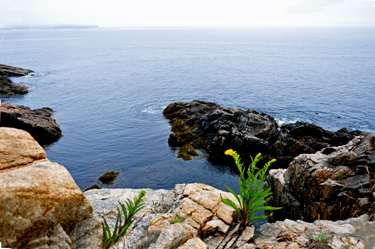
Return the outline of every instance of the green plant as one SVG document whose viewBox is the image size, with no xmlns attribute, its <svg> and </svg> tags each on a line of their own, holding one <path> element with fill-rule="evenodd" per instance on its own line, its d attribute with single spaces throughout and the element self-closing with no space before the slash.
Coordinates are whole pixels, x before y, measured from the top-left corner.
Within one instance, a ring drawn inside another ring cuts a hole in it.
<svg viewBox="0 0 375 249">
<path fill-rule="evenodd" d="M 277 160 L 273 159 L 266 163 L 262 169 L 256 168 L 256 163 L 262 158 L 260 153 L 253 159 L 250 155 L 252 162 L 247 170 L 247 177 L 245 177 L 245 170 L 243 167 L 243 163 L 241 163 L 239 154 L 231 149 L 224 153 L 233 157 L 240 173 L 239 183 L 240 191 L 241 195 L 238 195 L 232 190 L 226 186 L 225 187 L 232 193 L 239 203 L 239 208 L 232 200 L 221 197 L 222 202 L 234 208 L 239 215 L 241 219 L 241 226 L 247 226 L 251 222 L 255 220 L 262 219 L 267 219 L 268 215 L 255 216 L 256 212 L 264 210 L 277 210 L 282 208 L 280 207 L 263 206 L 271 197 L 269 196 L 273 193 L 270 192 L 271 188 L 264 189 L 264 181 L 266 176 L 266 172 L 271 164 Z"/>
<path fill-rule="evenodd" d="M 321 227 L 319 235 L 315 232 L 317 231 L 314 231 L 314 235 L 311 236 L 306 233 L 308 232 L 305 232 L 305 233 L 310 240 L 313 241 L 318 242 L 324 244 L 328 244 L 329 237 L 325 235 Z"/>
<path fill-rule="evenodd" d="M 351 249 L 351 245 L 343 245 L 342 244 L 341 249 Z"/>
<path fill-rule="evenodd" d="M 337 182 L 340 184 L 342 184 L 344 179 L 346 179 L 348 176 L 345 174 L 340 174 L 340 176 Z"/>
<path fill-rule="evenodd" d="M 105 218 L 103 217 L 104 222 L 102 222 L 103 226 L 103 243 L 102 248 L 106 249 L 110 248 L 113 244 L 117 243 L 121 237 L 123 237 L 128 229 L 134 221 L 134 215 L 143 208 L 144 208 L 144 204 L 142 199 L 146 193 L 143 189 L 138 196 L 134 198 L 134 202 L 128 199 L 125 203 L 126 205 L 119 203 L 124 217 L 124 224 L 122 224 L 122 216 L 119 208 L 117 208 L 118 212 L 115 228 L 112 234 Z"/>
<path fill-rule="evenodd" d="M 184 219 L 178 216 L 177 216 L 170 222 L 173 224 L 182 222 Z"/>
<path fill-rule="evenodd" d="M 340 179 L 346 179 L 348 176 L 345 174 L 340 174 Z"/>
</svg>

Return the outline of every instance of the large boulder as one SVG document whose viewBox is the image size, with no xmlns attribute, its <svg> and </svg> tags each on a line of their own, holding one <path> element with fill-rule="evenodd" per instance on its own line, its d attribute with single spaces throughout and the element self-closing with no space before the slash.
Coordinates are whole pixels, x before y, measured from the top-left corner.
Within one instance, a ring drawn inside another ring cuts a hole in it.
<svg viewBox="0 0 375 249">
<path fill-rule="evenodd" d="M 355 135 L 362 134 L 362 132 L 350 132 L 344 129 L 336 133 L 329 132 L 314 124 L 300 122 L 284 126 L 280 128 L 272 116 L 249 109 L 247 111 L 225 107 L 207 101 L 195 100 L 191 102 L 178 102 L 172 103 L 165 108 L 163 112 L 164 116 L 169 119 L 172 127 L 168 142 L 173 149 L 180 147 L 178 156 L 186 160 L 199 154 L 194 149 L 205 149 L 209 154 L 211 161 L 217 160 L 221 163 L 225 160 L 223 151 L 231 148 L 243 156 L 241 157 L 245 160 L 249 158 L 247 155 L 255 156 L 260 151 L 266 160 L 276 158 L 277 162 L 272 166 L 285 167 L 297 156 L 303 153 L 314 153 L 322 148 L 329 147 L 333 145 L 343 145 L 350 141 Z"/>
<path fill-rule="evenodd" d="M 11 127 L 20 129 L 24 130 L 28 132 L 42 145 L 51 143 L 56 141 L 62 136 L 62 132 L 59 126 L 56 122 L 54 118 L 52 118 L 53 110 L 50 108 L 45 107 L 38 109 L 33 110 L 27 107 L 20 105 L 16 105 L 9 103 L 1 103 L 0 109 L 1 119 L 0 127 Z"/>
<path fill-rule="evenodd" d="M 28 93 L 28 90 L 26 85 L 14 82 L 11 80 L 7 78 L 3 77 L 0 76 L 0 95 L 6 96 L 10 96 L 18 94 L 24 94 Z"/>
<path fill-rule="evenodd" d="M 43 149 L 33 138 L 30 134 L 22 130 L 0 127 L 0 237 L 3 247 L 20 248 L 100 248 L 102 230 L 100 222 L 93 213 L 93 209 L 90 203 L 80 190 L 67 170 L 63 166 L 48 160 Z"/>
<path fill-rule="evenodd" d="M 22 68 L 9 66 L 1 64 L 0 65 L 0 76 L 6 76 L 10 77 L 17 76 L 25 76 L 29 74 L 30 73 L 35 72 L 33 71 L 28 69 L 24 69 Z"/>
<path fill-rule="evenodd" d="M 375 218 L 375 184 L 374 179 L 375 167 L 375 132 L 365 137 L 357 137 L 344 146 L 326 148 L 314 154 L 303 154 L 297 157 L 292 161 L 287 169 L 270 170 L 267 181 L 273 192 L 273 197 L 268 203 L 268 205 L 275 206 L 280 206 L 284 209 L 275 211 L 273 217 L 269 220 L 298 219 L 308 221 L 312 221 L 317 219 L 338 220 L 361 215 L 367 213 L 373 221 Z"/>
</svg>

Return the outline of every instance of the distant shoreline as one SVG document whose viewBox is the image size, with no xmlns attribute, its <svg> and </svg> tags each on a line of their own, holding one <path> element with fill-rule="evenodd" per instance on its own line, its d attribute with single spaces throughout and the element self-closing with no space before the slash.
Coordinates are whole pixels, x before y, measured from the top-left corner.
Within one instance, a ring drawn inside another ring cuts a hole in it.
<svg viewBox="0 0 375 249">
<path fill-rule="evenodd" d="M 36 29 L 84 29 L 99 28 L 99 26 L 95 25 L 41 25 L 31 26 L 25 25 L 22 25 L 18 26 L 9 26 L 2 28 L 0 28 L 0 30 L 12 30 L 17 29 L 15 30 Z"/>
</svg>

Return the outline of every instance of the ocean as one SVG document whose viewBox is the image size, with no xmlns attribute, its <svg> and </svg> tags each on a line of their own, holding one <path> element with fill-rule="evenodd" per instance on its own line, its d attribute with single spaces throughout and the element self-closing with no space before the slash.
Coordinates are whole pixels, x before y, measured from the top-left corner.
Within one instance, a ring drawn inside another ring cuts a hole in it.
<svg viewBox="0 0 375 249">
<path fill-rule="evenodd" d="M 0 30 L 0 63 L 34 70 L 36 75 L 11 79 L 29 86 L 29 94 L 0 100 L 33 108 L 50 107 L 55 111 L 54 117 L 63 131 L 63 138 L 45 148 L 49 160 L 64 165 L 82 190 L 96 183 L 103 187 L 116 188 L 133 188 L 172 189 L 176 184 L 198 182 L 208 184 L 223 190 L 225 185 L 238 191 L 238 176 L 230 172 L 227 167 L 209 162 L 203 150 L 199 156 L 191 161 L 184 161 L 167 145 L 171 127 L 167 120 L 163 118 L 162 111 L 168 104 L 177 101 L 205 100 L 233 108 L 252 109 L 272 115 L 280 124 L 298 121 L 312 122 L 333 132 L 346 126 L 349 130 L 359 130 L 375 132 L 375 28 L 163 28 L 104 29 L 100 28 L 83 30 Z M 97 179 L 107 171 L 121 172 L 111 186 L 102 184 Z"/>
</svg>

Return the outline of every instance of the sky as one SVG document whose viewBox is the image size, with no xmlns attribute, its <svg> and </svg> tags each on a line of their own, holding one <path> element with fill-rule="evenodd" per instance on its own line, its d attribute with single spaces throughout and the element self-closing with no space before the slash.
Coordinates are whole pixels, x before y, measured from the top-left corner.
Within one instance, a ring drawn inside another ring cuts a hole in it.
<svg viewBox="0 0 375 249">
<path fill-rule="evenodd" d="M 375 0 L 131 0 L 10 0 L 0 0 L 0 29 L 8 26 L 27 25 L 96 25 L 102 27 L 113 27 L 164 26 L 173 27 L 178 26 L 201 27 L 213 26 L 220 27 L 224 26 L 245 27 L 283 26 L 304 27 L 375 27 Z"/>
</svg>

